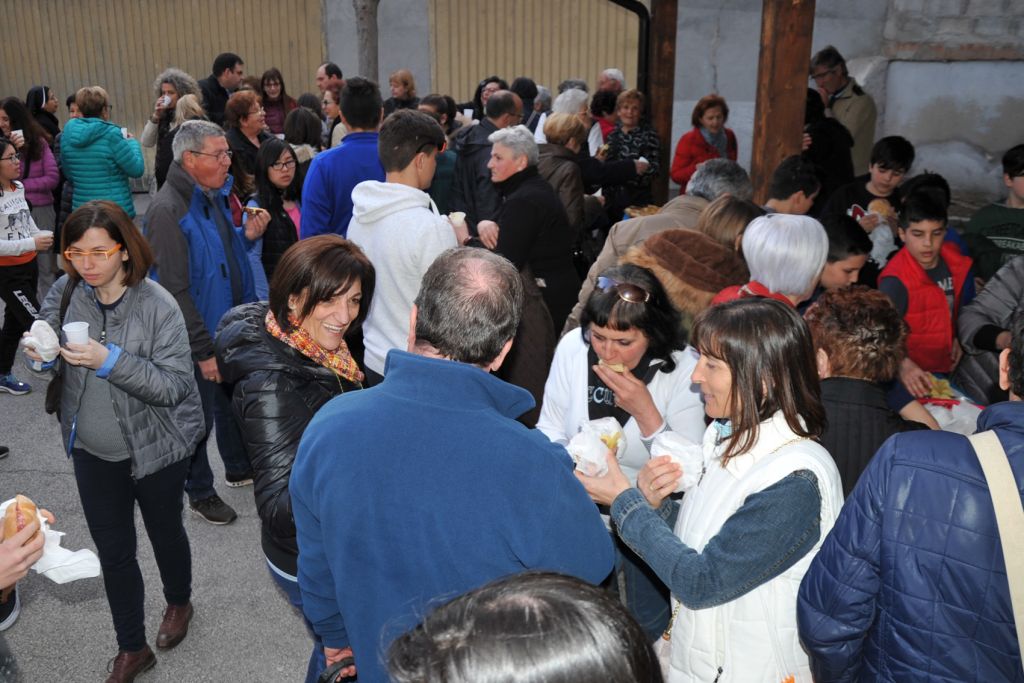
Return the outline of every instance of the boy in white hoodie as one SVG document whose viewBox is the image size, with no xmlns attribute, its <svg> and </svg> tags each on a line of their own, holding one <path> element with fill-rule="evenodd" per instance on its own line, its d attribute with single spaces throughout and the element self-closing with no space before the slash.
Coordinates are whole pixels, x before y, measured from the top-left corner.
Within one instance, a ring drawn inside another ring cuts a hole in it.
<svg viewBox="0 0 1024 683">
<path fill-rule="evenodd" d="M 464 221 L 455 226 L 447 217 L 439 215 L 436 205 L 425 191 L 431 184 L 436 166 L 436 155 L 445 148 L 445 134 L 439 124 L 427 114 L 413 110 L 398 110 L 385 120 L 379 132 L 378 153 L 386 175 L 385 182 L 370 180 L 359 183 L 352 191 L 353 213 L 346 236 L 364 250 L 376 268 L 376 285 L 370 311 L 363 325 L 367 384 L 371 386 L 382 379 L 387 352 L 393 348 L 406 349 L 410 313 L 424 273 L 441 252 L 463 243 L 470 236 Z"/>
</svg>

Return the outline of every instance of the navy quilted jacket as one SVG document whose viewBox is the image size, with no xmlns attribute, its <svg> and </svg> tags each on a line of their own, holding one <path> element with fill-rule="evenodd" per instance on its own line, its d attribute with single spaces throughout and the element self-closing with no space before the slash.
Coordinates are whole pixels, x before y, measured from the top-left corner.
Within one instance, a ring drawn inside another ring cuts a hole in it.
<svg viewBox="0 0 1024 683">
<path fill-rule="evenodd" d="M 811 658 L 815 681 L 1024 681 L 1005 569 L 991 499 L 979 464 L 965 436 L 939 431 L 897 434 L 886 441 L 863 474 L 801 584 L 797 614 L 801 639 Z M 994 429 L 1010 459 L 1018 490 L 1024 490 L 1024 401 L 993 404 L 979 416 L 978 431 Z"/>
</svg>

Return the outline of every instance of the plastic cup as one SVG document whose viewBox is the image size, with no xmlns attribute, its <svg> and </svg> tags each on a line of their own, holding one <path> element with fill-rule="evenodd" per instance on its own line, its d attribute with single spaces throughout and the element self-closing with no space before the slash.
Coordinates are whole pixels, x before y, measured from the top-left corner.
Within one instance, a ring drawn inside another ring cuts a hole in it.
<svg viewBox="0 0 1024 683">
<path fill-rule="evenodd" d="M 89 333 L 88 335 L 89 325 L 87 322 L 73 322 L 65 324 L 62 328 L 69 343 L 82 344 L 88 344 L 89 340 Z"/>
<path fill-rule="evenodd" d="M 121 127 L 121 133 L 123 138 L 126 139 L 128 138 L 129 134 L 127 127 Z"/>
<path fill-rule="evenodd" d="M 457 226 L 461 225 L 465 223 L 465 212 L 451 212 L 449 215 L 450 220 L 453 225 Z"/>
</svg>

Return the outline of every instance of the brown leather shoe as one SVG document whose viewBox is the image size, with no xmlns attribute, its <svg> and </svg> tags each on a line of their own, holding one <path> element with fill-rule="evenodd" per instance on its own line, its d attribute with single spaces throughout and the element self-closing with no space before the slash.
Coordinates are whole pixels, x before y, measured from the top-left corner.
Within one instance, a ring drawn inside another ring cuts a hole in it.
<svg viewBox="0 0 1024 683">
<path fill-rule="evenodd" d="M 189 623 L 195 612 L 190 602 L 185 605 L 168 605 L 158 632 L 156 643 L 157 649 L 171 649 L 180 643 L 187 635 Z"/>
<path fill-rule="evenodd" d="M 106 679 L 106 683 L 131 683 L 141 673 L 153 667 L 156 663 L 156 658 L 150 647 L 146 645 L 143 649 L 136 651 L 120 651 L 111 661 L 108 665 L 110 676 Z"/>
</svg>

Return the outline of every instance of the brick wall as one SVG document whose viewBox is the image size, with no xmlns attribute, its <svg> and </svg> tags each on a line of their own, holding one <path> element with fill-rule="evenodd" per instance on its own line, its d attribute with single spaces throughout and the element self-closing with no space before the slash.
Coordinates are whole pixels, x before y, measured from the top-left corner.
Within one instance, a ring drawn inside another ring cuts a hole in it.
<svg viewBox="0 0 1024 683">
<path fill-rule="evenodd" d="M 1024 3 L 1019 0 L 892 0 L 884 27 L 883 38 L 883 53 L 890 58 L 911 60 L 1024 60 Z"/>
</svg>

